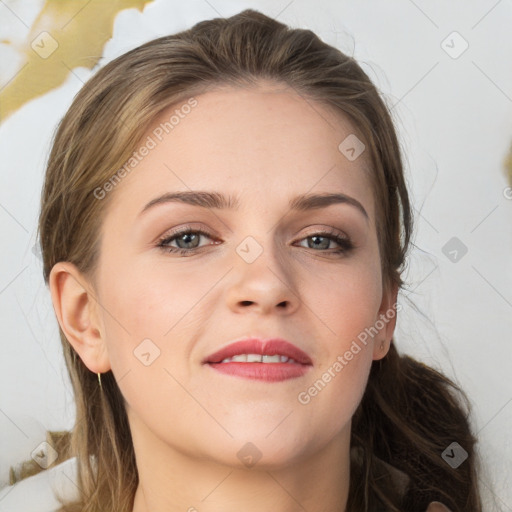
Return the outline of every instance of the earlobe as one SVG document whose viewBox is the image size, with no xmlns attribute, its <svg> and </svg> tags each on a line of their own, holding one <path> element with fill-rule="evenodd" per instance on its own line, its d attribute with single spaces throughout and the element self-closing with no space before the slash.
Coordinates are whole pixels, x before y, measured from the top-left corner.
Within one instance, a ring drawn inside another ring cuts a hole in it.
<svg viewBox="0 0 512 512">
<path fill-rule="evenodd" d="M 377 360 L 381 359 L 387 355 L 391 342 L 392 337 L 396 326 L 397 308 L 398 285 L 393 284 L 383 293 L 383 297 L 379 311 L 378 317 L 376 323 L 380 327 L 379 334 L 375 337 L 373 351 L 373 360 Z"/>
<path fill-rule="evenodd" d="M 102 373 L 108 371 L 110 367 L 106 346 L 97 306 L 91 285 L 74 264 L 67 262 L 59 262 L 52 268 L 49 278 L 49 284 L 53 306 L 60 326 L 66 337 L 86 366 L 94 373 Z"/>
</svg>

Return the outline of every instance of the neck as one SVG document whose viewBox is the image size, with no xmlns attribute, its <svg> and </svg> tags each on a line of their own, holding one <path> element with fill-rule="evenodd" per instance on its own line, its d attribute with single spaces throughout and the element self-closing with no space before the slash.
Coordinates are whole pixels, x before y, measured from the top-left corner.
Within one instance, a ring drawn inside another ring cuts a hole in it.
<svg viewBox="0 0 512 512">
<path fill-rule="evenodd" d="M 276 512 L 330 512 L 334 511 L 345 512 L 348 495 L 350 464 L 350 423 L 346 430 L 342 431 L 329 443 L 313 453 L 301 456 L 285 467 L 281 466 L 264 466 L 260 467 L 258 463 L 250 468 L 243 468 L 221 464 L 206 458 L 199 459 L 170 446 L 157 437 L 132 427 L 132 432 L 139 476 L 139 483 L 135 496 L 133 512 L 239 512 L 260 512 L 267 509 Z"/>
</svg>

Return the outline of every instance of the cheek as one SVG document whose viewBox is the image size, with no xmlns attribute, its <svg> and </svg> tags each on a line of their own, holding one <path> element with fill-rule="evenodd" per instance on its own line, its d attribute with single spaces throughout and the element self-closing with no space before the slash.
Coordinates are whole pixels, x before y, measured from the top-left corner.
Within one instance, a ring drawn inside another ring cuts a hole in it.
<svg viewBox="0 0 512 512">
<path fill-rule="evenodd" d="M 189 345 L 179 340 L 192 335 L 187 326 L 197 312 L 194 306 L 200 297 L 206 293 L 204 282 L 202 286 L 195 281 L 164 270 L 165 265 L 142 268 L 111 266 L 112 271 L 103 280 L 101 298 L 104 304 L 105 338 L 111 367 L 124 399 L 129 406 L 153 419 L 167 417 L 172 420 L 171 408 L 164 414 L 159 408 L 163 404 L 179 404 L 182 391 L 171 375 L 181 382 L 185 382 L 189 371 L 188 360 Z M 187 418 L 190 408 L 183 412 L 184 421 L 193 421 L 193 417 Z"/>
<path fill-rule="evenodd" d="M 297 397 L 299 403 L 310 409 L 311 417 L 316 417 L 320 423 L 331 426 L 334 432 L 339 426 L 348 421 L 356 409 L 364 392 L 373 358 L 373 331 L 382 297 L 380 268 L 378 262 L 362 261 L 340 270 L 338 274 L 329 276 L 329 279 L 314 279 L 303 283 L 312 290 L 309 296 L 315 297 L 313 309 L 316 317 L 320 318 L 321 331 L 324 335 L 318 354 L 319 361 L 314 374 L 308 382 L 309 386 L 301 389 Z"/>
<path fill-rule="evenodd" d="M 179 358 L 187 357 L 189 348 L 187 343 L 172 343 L 177 337 L 194 339 L 193 325 L 198 330 L 198 325 L 205 317 L 204 309 L 207 302 L 202 300 L 218 279 L 213 274 L 201 275 L 197 272 L 187 271 L 183 265 L 176 265 L 172 267 L 168 264 L 138 266 L 132 261 L 117 260 L 116 264 L 105 262 L 101 276 L 100 297 L 105 328 L 105 337 L 111 364 L 114 371 L 121 375 L 130 370 L 140 371 L 141 364 L 155 361 L 150 366 L 168 366 Z"/>
<path fill-rule="evenodd" d="M 373 345 L 369 328 L 374 325 L 377 306 L 375 287 L 371 281 L 364 287 L 343 287 L 334 294 L 330 295 L 331 302 L 325 298 L 323 321 L 329 327 L 323 341 L 318 363 L 310 379 L 298 392 L 296 398 L 311 419 L 311 432 L 322 430 L 323 439 L 329 439 L 342 429 L 351 419 L 359 404 L 365 390 L 373 359 Z"/>
<path fill-rule="evenodd" d="M 303 415 L 307 415 L 310 420 L 310 430 L 312 437 L 319 436 L 319 441 L 325 442 L 331 439 L 345 428 L 350 422 L 361 400 L 365 390 L 372 361 L 370 351 L 362 347 L 360 352 L 349 361 L 343 358 L 339 360 L 335 358 L 316 373 L 316 378 L 311 380 L 310 386 L 301 391 L 298 397 L 299 406 L 303 409 Z"/>
<path fill-rule="evenodd" d="M 156 337 L 161 336 L 172 327 L 179 317 L 185 313 L 187 306 L 200 298 L 201 286 L 193 279 L 187 279 L 178 269 L 174 269 L 164 263 L 141 266 L 135 261 L 120 261 L 116 264 L 105 262 L 102 280 L 102 300 L 111 307 L 112 316 L 111 320 L 118 320 L 133 336 Z"/>
<path fill-rule="evenodd" d="M 302 294 L 315 315 L 321 322 L 325 338 L 330 341 L 327 346 L 336 348 L 337 352 L 344 352 L 353 340 L 375 323 L 382 299 L 381 275 L 379 262 L 372 259 L 362 257 L 348 261 L 329 273 L 309 275 L 303 282 Z"/>
</svg>

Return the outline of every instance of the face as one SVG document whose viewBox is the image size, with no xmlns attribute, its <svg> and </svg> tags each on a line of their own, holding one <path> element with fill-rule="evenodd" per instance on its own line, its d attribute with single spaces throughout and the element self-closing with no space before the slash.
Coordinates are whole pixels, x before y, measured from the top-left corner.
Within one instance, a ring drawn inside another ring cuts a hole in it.
<svg viewBox="0 0 512 512">
<path fill-rule="evenodd" d="M 292 463 L 345 436 L 365 387 L 372 360 L 386 355 L 379 350 L 385 331 L 363 343 L 365 329 L 373 326 L 390 304 L 383 293 L 375 219 L 375 206 L 368 175 L 364 169 L 366 154 L 350 162 L 337 147 L 354 129 L 347 120 L 316 103 L 304 100 L 288 88 L 267 84 L 251 89 L 220 88 L 196 97 L 197 105 L 189 110 L 174 106 L 161 114 L 146 135 L 156 143 L 115 189 L 104 220 L 96 290 L 99 328 L 107 359 L 124 397 L 134 436 L 155 436 L 168 447 L 188 456 L 241 465 L 237 453 L 246 442 L 254 443 L 261 454 L 260 466 Z M 312 362 L 301 375 L 273 382 L 224 373 L 203 362 L 208 356 L 236 340 L 248 337 L 285 339 L 306 353 Z M 204 207 L 179 201 L 153 201 L 167 193 L 205 191 L 232 197 L 237 208 Z M 356 200 L 301 210 L 290 207 L 289 202 L 303 194 L 336 194 Z M 161 128 L 177 108 L 183 114 L 168 133 Z"/>
</svg>

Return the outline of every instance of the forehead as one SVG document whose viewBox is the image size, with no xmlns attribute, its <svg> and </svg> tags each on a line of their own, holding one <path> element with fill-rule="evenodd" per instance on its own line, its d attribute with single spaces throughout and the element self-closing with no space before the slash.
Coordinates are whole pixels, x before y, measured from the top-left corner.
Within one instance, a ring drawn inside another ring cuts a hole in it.
<svg viewBox="0 0 512 512">
<path fill-rule="evenodd" d="M 151 149 L 115 190 L 114 204 L 142 208 L 141 200 L 151 200 L 156 193 L 179 190 L 214 190 L 242 197 L 242 205 L 261 206 L 264 201 L 284 201 L 298 194 L 337 191 L 353 196 L 365 206 L 369 216 L 373 218 L 374 207 L 367 167 L 367 156 L 364 151 L 356 160 L 350 161 L 338 147 L 343 141 L 357 133 L 347 117 L 303 96 L 287 85 L 266 84 L 248 88 L 220 87 L 194 97 L 196 103 L 193 108 L 184 108 L 186 101 L 167 108 L 158 115 L 142 140 L 151 142 Z"/>
</svg>

